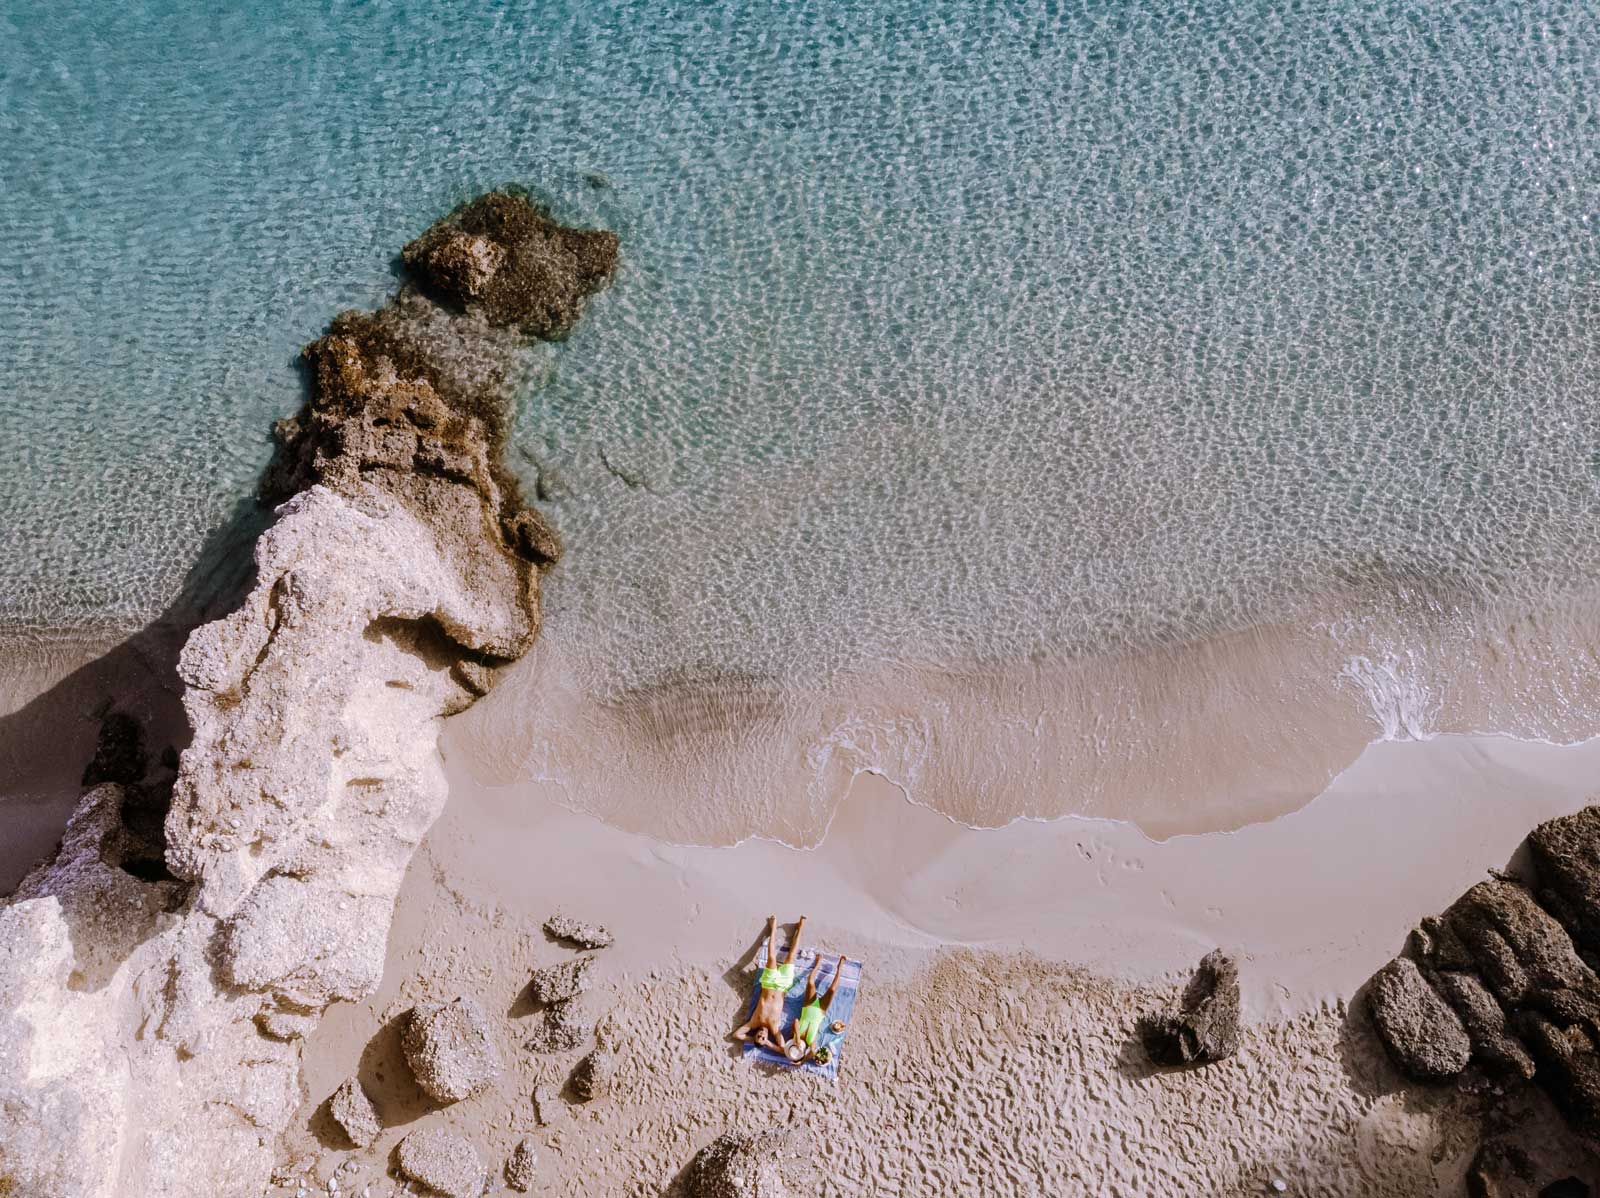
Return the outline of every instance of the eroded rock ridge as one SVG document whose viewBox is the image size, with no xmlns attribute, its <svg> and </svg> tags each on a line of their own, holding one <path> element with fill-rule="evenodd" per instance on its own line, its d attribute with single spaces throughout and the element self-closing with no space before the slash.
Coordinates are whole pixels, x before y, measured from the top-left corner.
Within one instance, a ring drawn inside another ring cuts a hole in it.
<svg viewBox="0 0 1600 1198">
<path fill-rule="evenodd" d="M 1378 973 L 1369 992 L 1374 1026 L 1395 1063 L 1415 1081 L 1448 1082 L 1475 1066 L 1500 1084 L 1531 1082 L 1547 1093 L 1572 1128 L 1600 1148 L 1600 951 L 1600 805 L 1575 814 L 1548 821 L 1534 830 L 1528 842 L 1535 877 L 1527 880 L 1499 874 L 1472 887 L 1440 916 L 1424 919 L 1404 953 Z"/>
<path fill-rule="evenodd" d="M 193 738 L 172 775 L 146 782 L 147 759 L 135 728 L 112 723 L 57 858 L 32 872 L 0 913 L 0 1191 L 89 1198 L 259 1193 L 272 1165 L 273 1143 L 301 1100 L 297 1045 L 331 1001 L 366 996 L 379 983 L 395 897 L 411 855 L 447 797 L 436 745 L 440 722 L 489 690 L 499 670 L 528 650 L 539 630 L 539 575 L 560 553 L 554 533 L 524 502 L 501 457 L 528 340 L 564 336 L 614 271 L 618 248 L 614 234 L 560 227 L 521 194 L 496 191 L 454 212 L 404 249 L 412 280 L 380 311 L 343 313 L 306 352 L 312 392 L 304 411 L 279 426 L 280 452 L 262 487 L 277 517 L 255 546 L 255 581 L 236 611 L 191 633 L 178 666 Z"/>
</svg>

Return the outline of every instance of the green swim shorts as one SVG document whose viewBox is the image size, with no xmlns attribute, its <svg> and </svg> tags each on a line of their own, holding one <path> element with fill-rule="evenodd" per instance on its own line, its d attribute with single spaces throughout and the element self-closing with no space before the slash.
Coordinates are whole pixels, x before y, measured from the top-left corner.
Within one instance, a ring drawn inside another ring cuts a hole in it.
<svg viewBox="0 0 1600 1198">
<path fill-rule="evenodd" d="M 795 975 L 795 967 L 793 963 L 786 963 L 774 968 L 763 968 L 760 979 L 761 989 L 786 991 L 792 987 Z"/>
</svg>

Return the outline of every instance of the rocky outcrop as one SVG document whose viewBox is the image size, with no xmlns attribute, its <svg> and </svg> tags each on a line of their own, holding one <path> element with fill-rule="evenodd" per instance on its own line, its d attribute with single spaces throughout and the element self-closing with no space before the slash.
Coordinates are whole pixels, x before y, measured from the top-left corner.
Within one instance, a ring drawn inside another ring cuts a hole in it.
<svg viewBox="0 0 1600 1198">
<path fill-rule="evenodd" d="M 807 1137 L 791 1128 L 775 1128 L 755 1133 L 731 1132 L 719 1136 L 697 1154 L 686 1172 L 684 1189 L 689 1198 L 785 1198 L 789 1195 L 809 1192 L 806 1143 Z"/>
<path fill-rule="evenodd" d="M 581 948 L 595 950 L 606 948 L 613 942 L 613 935 L 602 926 L 577 920 L 563 913 L 558 913 L 548 918 L 543 929 L 553 938 L 567 942 Z"/>
<path fill-rule="evenodd" d="M 1164 1066 L 1182 1066 L 1218 1061 L 1238 1051 L 1241 996 L 1236 963 L 1218 949 L 1202 959 L 1186 987 L 1177 1012 L 1143 1017 L 1139 1022 L 1137 1031 L 1151 1061 Z"/>
<path fill-rule="evenodd" d="M 437 1102 L 446 1104 L 463 1100 L 493 1080 L 501 1071 L 501 1061 L 486 1017 L 479 1006 L 470 999 L 460 998 L 450 1003 L 417 1006 L 410 1011 L 402 1037 L 403 1053 L 420 1088 Z"/>
<path fill-rule="evenodd" d="M 18 1194 L 73 1198 L 176 1198 L 248 1191 L 269 1174 L 273 1141 L 301 1100 L 296 1044 L 330 1001 L 362 998 L 378 984 L 395 896 L 412 853 L 446 799 L 436 740 L 442 719 L 472 703 L 537 636 L 539 574 L 560 552 L 554 533 L 525 504 L 501 457 L 522 348 L 529 338 L 563 336 L 615 267 L 613 234 L 560 228 L 518 194 L 496 192 L 462 208 L 406 248 L 413 281 L 379 312 L 342 314 L 306 352 L 313 388 L 306 409 L 279 427 L 280 452 L 262 487 L 277 517 L 256 544 L 254 585 L 234 612 L 191 633 L 177 668 L 193 736 L 173 777 L 152 781 L 136 728 L 109 719 L 84 797 L 55 860 L 31 874 L 0 913 L 0 1169 Z"/>
<path fill-rule="evenodd" d="M 1473 886 L 1441 916 L 1426 919 L 1413 935 L 1406 954 L 1384 968 L 1372 985 L 1369 1003 L 1374 1026 L 1397 1067 L 1417 1081 L 1448 1081 L 1474 1065 L 1498 1081 L 1531 1081 L 1545 1091 L 1575 1131 L 1600 1146 L 1600 979 L 1592 965 L 1600 912 L 1600 806 L 1592 808 L 1542 824 L 1528 839 L 1538 878 L 1532 883 L 1498 876 Z"/>
<path fill-rule="evenodd" d="M 532 1001 L 543 1004 L 548 1004 L 573 998 L 587 991 L 590 987 L 593 964 L 593 957 L 581 957 L 574 960 L 536 969 L 531 976 L 526 992 Z"/>
<path fill-rule="evenodd" d="M 488 1179 L 487 1170 L 477 1152 L 469 1142 L 458 1135 L 439 1129 L 424 1129 L 407 1135 L 397 1146 L 394 1163 L 402 1176 L 445 1198 L 481 1198 Z"/>
</svg>

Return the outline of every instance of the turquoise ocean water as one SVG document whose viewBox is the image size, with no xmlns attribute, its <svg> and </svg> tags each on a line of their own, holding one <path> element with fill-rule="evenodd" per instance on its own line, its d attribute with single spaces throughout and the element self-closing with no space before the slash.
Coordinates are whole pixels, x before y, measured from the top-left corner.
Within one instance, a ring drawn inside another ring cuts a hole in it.
<svg viewBox="0 0 1600 1198">
<path fill-rule="evenodd" d="M 457 202 L 502 181 L 527 183 L 568 220 L 613 227 L 623 238 L 624 270 L 569 343 L 543 354 L 544 385 L 525 397 L 514 457 L 570 545 L 548 592 L 549 646 L 576 687 L 616 708 L 668 684 L 818 694 L 862 672 L 1072 661 L 1267 627 L 1383 628 L 1335 647 L 1327 686 L 1353 682 L 1392 734 L 1448 699 L 1405 710 L 1407 687 L 1445 687 L 1456 664 L 1516 656 L 1515 626 L 1552 606 L 1583 615 L 1600 568 L 1600 15 L 1580 2 L 821 3 L 49 5 L 22 0 L 0 11 L 0 443 L 0 620 L 17 644 L 45 629 L 140 625 L 163 607 L 268 461 L 270 424 L 299 403 L 294 356 L 336 310 L 382 299 L 399 245 Z M 1589 710 L 1544 719 L 1536 653 L 1494 718 L 1528 734 L 1572 735 Z M 1483 611 L 1499 642 L 1473 649 Z"/>
</svg>

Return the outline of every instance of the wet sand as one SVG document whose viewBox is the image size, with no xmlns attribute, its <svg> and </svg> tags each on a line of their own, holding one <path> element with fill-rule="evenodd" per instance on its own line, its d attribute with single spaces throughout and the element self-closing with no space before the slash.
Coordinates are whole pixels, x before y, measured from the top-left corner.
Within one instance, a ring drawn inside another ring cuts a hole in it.
<svg viewBox="0 0 1600 1198">
<path fill-rule="evenodd" d="M 880 777 L 858 776 L 818 848 L 805 852 L 758 839 L 718 848 L 673 845 L 608 826 L 553 800 L 475 784 L 453 736 L 446 741 L 452 801 L 417 855 L 399 900 L 383 987 L 369 1002 L 334 1008 L 305 1047 L 307 1102 L 284 1156 L 324 1172 L 348 1158 L 355 1181 L 381 1177 L 387 1151 L 408 1129 L 442 1123 L 468 1135 L 492 1161 L 526 1134 L 540 1144 L 542 1192 L 656 1194 L 699 1146 L 730 1125 L 799 1121 L 820 1135 L 843 1170 L 823 1193 L 958 1193 L 984 1179 L 1010 1192 L 1259 1194 L 1277 1177 L 1295 1194 L 1408 1196 L 1458 1192 L 1481 1113 L 1472 1092 L 1405 1088 L 1348 1002 L 1422 915 L 1439 910 L 1491 867 L 1505 867 L 1532 825 L 1593 798 L 1600 740 L 1568 748 L 1468 736 L 1375 745 L 1304 810 L 1234 832 L 1151 840 L 1130 824 L 1076 817 L 975 831 L 910 802 Z M 806 913 L 808 941 L 866 960 L 862 997 L 835 1085 L 743 1065 L 725 1037 L 741 1013 L 767 913 L 788 921 Z M 593 1012 L 610 1017 L 625 1039 L 615 1092 L 586 1106 L 562 1098 L 555 1122 L 539 1125 L 529 1095 L 538 1084 L 559 1090 L 581 1051 L 546 1056 L 519 1048 L 541 1016 L 520 994 L 530 969 L 571 956 L 539 930 L 557 908 L 609 925 L 617 943 L 598 954 Z M 1166 1001 L 1199 955 L 1219 944 L 1240 956 L 1248 1033 L 1239 1057 L 1197 1072 L 1152 1071 L 1131 1037 L 1136 1015 Z M 471 994 L 489 1010 L 507 1055 L 507 1071 L 488 1092 L 439 1112 L 419 1099 L 394 1051 L 395 1022 L 413 1002 Z M 373 1150 L 347 1154 L 318 1106 L 352 1072 L 368 1084 L 388 1127 Z M 1583 1154 L 1553 1129 L 1551 1150 L 1582 1173 Z M 928 1043 L 929 1027 L 957 1028 L 956 1046 Z"/>
</svg>

